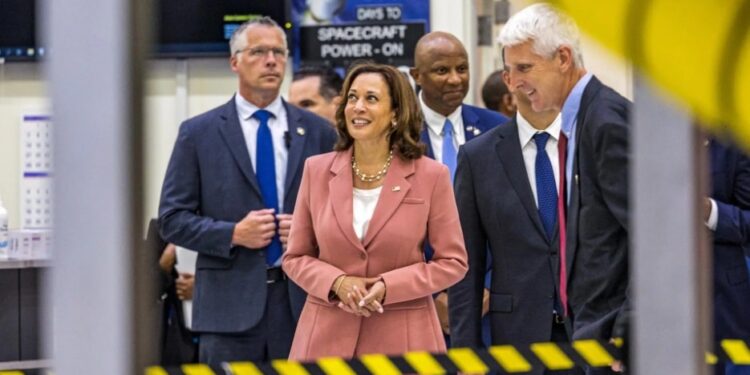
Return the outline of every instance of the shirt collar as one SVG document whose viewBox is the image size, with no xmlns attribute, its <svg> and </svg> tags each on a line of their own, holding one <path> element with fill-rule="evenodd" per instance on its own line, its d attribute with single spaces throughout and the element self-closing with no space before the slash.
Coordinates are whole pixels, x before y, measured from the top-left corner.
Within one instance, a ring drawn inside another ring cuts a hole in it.
<svg viewBox="0 0 750 375">
<path fill-rule="evenodd" d="M 238 93 L 235 96 L 235 101 L 238 113 L 240 120 L 248 120 L 252 115 L 254 113 L 261 108 L 260 108 L 246 100 Z M 283 104 L 281 96 L 277 96 L 269 105 L 262 109 L 266 110 L 272 113 L 273 117 L 278 119 L 280 114 L 283 109 Z"/>
<path fill-rule="evenodd" d="M 569 94 L 564 103 L 561 111 L 562 117 L 562 130 L 569 139 L 571 137 L 571 133 L 574 127 L 581 101 L 584 89 L 593 77 L 592 73 L 587 73 L 582 77 L 581 77 Z"/>
<path fill-rule="evenodd" d="M 551 138 L 558 140 L 561 129 L 561 122 L 562 124 L 561 114 L 558 114 L 551 124 L 543 131 L 538 130 L 535 128 L 517 111 L 516 116 L 516 121 L 518 125 L 519 140 L 522 148 L 526 146 L 531 140 L 535 134 L 542 132 L 546 132 L 550 134 Z"/>
<path fill-rule="evenodd" d="M 430 108 L 426 105 L 420 91 L 419 99 L 425 121 L 430 129 L 437 134 L 441 135 L 446 118 L 449 119 L 454 126 L 454 131 L 462 114 L 462 105 L 459 105 L 457 109 L 446 117 Z"/>
</svg>

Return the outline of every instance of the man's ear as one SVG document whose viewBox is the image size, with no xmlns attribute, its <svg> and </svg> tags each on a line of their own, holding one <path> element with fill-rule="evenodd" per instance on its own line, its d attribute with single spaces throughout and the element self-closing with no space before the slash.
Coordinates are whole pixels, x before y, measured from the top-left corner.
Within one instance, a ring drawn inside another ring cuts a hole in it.
<svg viewBox="0 0 750 375">
<path fill-rule="evenodd" d="M 573 52 L 570 46 L 562 45 L 557 49 L 556 57 L 560 66 L 563 71 L 567 71 L 575 66 Z"/>
<path fill-rule="evenodd" d="M 410 76 L 411 76 L 417 85 L 419 85 L 419 75 L 420 77 L 419 70 L 415 67 L 413 67 L 409 69 Z"/>
<path fill-rule="evenodd" d="M 238 58 L 237 54 L 232 54 L 229 61 L 232 71 L 237 72 L 238 68 L 237 69 L 238 62 Z"/>
</svg>

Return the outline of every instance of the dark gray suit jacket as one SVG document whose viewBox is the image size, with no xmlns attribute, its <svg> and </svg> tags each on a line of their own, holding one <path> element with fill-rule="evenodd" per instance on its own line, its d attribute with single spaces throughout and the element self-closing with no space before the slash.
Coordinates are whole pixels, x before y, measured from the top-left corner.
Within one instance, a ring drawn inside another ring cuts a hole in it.
<svg viewBox="0 0 750 375">
<path fill-rule="evenodd" d="M 492 271 L 490 306 L 490 322 L 493 345 L 526 343 L 551 340 L 553 307 L 559 274 L 558 232 L 550 240 L 545 233 L 536 205 L 525 167 L 515 119 L 463 145 L 459 152 L 455 191 L 469 262 L 469 271 L 463 280 L 449 289 L 452 346 L 481 346 L 481 308 L 488 247 L 491 253 Z"/>
<path fill-rule="evenodd" d="M 709 149 L 712 183 L 711 197 L 717 202 L 718 220 L 716 229 L 713 234 L 714 316 L 715 325 L 714 333 L 717 340 L 732 338 L 750 339 L 750 281 L 745 256 L 750 250 L 750 158 L 734 148 L 722 145 L 712 140 Z"/>
<path fill-rule="evenodd" d="M 256 325 L 263 315 L 266 302 L 266 270 L 265 251 L 230 245 L 234 227 L 249 211 L 265 208 L 239 121 L 235 103 L 233 98 L 228 103 L 185 121 L 181 126 L 166 173 L 162 190 L 159 214 L 162 236 L 165 240 L 198 252 L 193 315 L 193 330 L 197 332 L 229 333 L 246 331 Z M 293 212 L 305 158 L 309 156 L 331 151 L 336 138 L 335 133 L 326 120 L 284 102 L 287 113 L 289 132 L 289 147 L 287 173 L 285 180 L 284 210 L 289 213 Z M 290 291 L 293 314 L 297 319 L 304 300 L 297 289 Z"/>
<path fill-rule="evenodd" d="M 568 215 L 568 249 L 573 249 L 574 256 L 568 285 L 569 303 L 574 323 L 574 339 L 595 338 L 607 340 L 612 337 L 612 329 L 614 325 L 624 326 L 628 304 L 628 271 L 629 225 L 628 219 L 629 125 L 630 102 L 594 77 L 584 90 L 578 114 L 576 134 L 576 148 L 573 170 L 572 192 Z"/>
</svg>

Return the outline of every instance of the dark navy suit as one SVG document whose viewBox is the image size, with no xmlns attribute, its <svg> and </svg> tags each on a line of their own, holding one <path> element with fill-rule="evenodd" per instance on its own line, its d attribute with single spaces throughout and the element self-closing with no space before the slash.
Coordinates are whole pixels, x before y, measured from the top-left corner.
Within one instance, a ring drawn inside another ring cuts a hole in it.
<svg viewBox="0 0 750 375">
<path fill-rule="evenodd" d="M 614 326 L 626 326 L 628 305 L 628 265 L 629 223 L 628 208 L 629 124 L 630 102 L 593 76 L 584 90 L 579 108 L 575 139 L 576 145 L 567 218 L 567 269 L 571 270 L 568 286 L 569 303 L 574 325 L 573 339 L 591 338 L 609 340 L 612 336 Z"/>
<path fill-rule="evenodd" d="M 462 104 L 462 116 L 465 138 L 466 143 L 476 137 L 489 131 L 495 127 L 507 122 L 508 118 L 497 112 L 465 104 Z M 421 135 L 421 141 L 427 145 L 425 155 L 434 159 L 434 154 L 427 124 L 424 124 Z M 484 341 L 487 345 L 490 341 L 489 326 L 489 319 L 483 319 L 484 331 Z M 426 258 L 431 259 L 432 250 L 428 243 L 425 247 Z M 486 286 L 489 290 L 489 282 L 491 277 L 491 273 L 489 270 L 486 275 Z M 445 338 L 448 346 L 454 345 L 451 341 L 450 336 L 446 335 Z"/>
<path fill-rule="evenodd" d="M 198 252 L 194 293 L 193 330 L 202 333 L 225 334 L 241 334 L 257 327 L 266 314 L 267 292 L 278 284 L 267 284 L 267 271 L 265 250 L 231 245 L 234 226 L 252 210 L 264 209 L 264 204 L 240 124 L 234 99 L 228 103 L 185 121 L 181 126 L 166 173 L 162 190 L 159 214 L 162 235 L 165 240 Z M 336 135 L 326 120 L 284 102 L 288 120 L 288 157 L 284 188 L 283 208 L 288 213 L 293 212 L 305 158 L 332 150 Z M 268 316 L 284 315 L 298 318 L 304 299 L 297 287 L 290 283 L 289 301 L 283 301 L 287 311 L 274 312 L 276 303 L 268 303 Z M 273 332 L 280 337 L 289 337 L 290 345 L 295 326 L 288 326 L 281 332 Z M 263 355 L 256 353 L 248 353 L 248 359 L 253 355 Z"/>
<path fill-rule="evenodd" d="M 718 220 L 716 229 L 713 233 L 714 313 L 716 339 L 735 338 L 750 339 L 750 283 L 745 255 L 750 251 L 750 159 L 735 149 L 721 145 L 717 142 L 711 141 L 709 151 L 712 182 L 711 198 L 715 200 L 718 210 Z M 728 369 L 727 374 L 750 374 L 750 367 Z M 717 374 L 725 374 L 721 366 L 717 366 Z"/>
<path fill-rule="evenodd" d="M 547 236 L 538 212 L 524 162 L 516 120 L 512 120 L 507 124 L 496 128 L 464 145 L 459 153 L 455 187 L 459 214 L 469 259 L 469 271 L 463 280 L 449 289 L 451 334 L 453 344 L 458 347 L 482 345 L 482 328 L 479 321 L 482 303 L 482 292 L 485 282 L 485 268 L 490 264 L 492 271 L 489 318 L 493 345 L 518 344 L 546 341 L 564 341 L 567 337 L 560 337 L 554 332 L 552 314 L 555 307 L 555 295 L 559 278 L 559 236 L 556 228 L 551 239 Z M 532 374 L 544 374 L 543 368 L 537 368 Z M 486 255 L 488 246 L 491 257 Z"/>
</svg>

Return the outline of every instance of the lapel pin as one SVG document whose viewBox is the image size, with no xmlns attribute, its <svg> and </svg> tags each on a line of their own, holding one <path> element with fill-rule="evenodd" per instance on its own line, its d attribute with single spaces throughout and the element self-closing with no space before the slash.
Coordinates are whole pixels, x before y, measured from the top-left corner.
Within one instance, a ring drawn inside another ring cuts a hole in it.
<svg viewBox="0 0 750 375">
<path fill-rule="evenodd" d="M 575 181 L 575 184 L 578 185 L 579 181 L 579 175 L 577 174 L 576 173 L 574 177 Z"/>
<path fill-rule="evenodd" d="M 296 131 L 298 135 L 303 136 L 305 133 L 305 129 L 301 127 L 297 127 Z"/>
<path fill-rule="evenodd" d="M 466 130 L 470 132 L 473 132 L 475 130 L 474 126 L 470 125 L 468 125 L 467 127 L 466 125 Z"/>
<path fill-rule="evenodd" d="M 392 191 L 395 192 L 397 192 L 401 190 L 400 186 L 397 185 L 397 186 L 392 187 Z"/>
<path fill-rule="evenodd" d="M 473 133 L 475 136 L 479 136 L 477 135 L 481 134 L 481 130 L 477 128 L 475 128 L 473 129 Z"/>
</svg>

